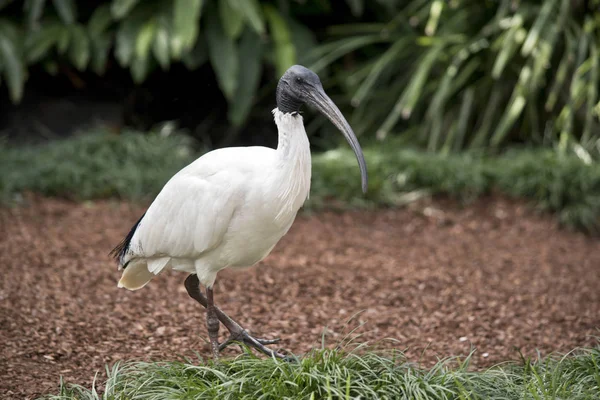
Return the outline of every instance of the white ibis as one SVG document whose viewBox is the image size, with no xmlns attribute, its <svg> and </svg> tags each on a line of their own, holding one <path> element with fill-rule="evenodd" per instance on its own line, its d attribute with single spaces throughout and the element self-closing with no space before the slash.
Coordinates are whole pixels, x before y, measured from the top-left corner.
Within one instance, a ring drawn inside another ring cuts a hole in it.
<svg viewBox="0 0 600 400">
<path fill-rule="evenodd" d="M 247 344 L 270 356 L 285 357 L 264 346 L 278 341 L 255 338 L 213 304 L 213 285 L 220 269 L 252 266 L 265 258 L 290 228 L 298 211 L 309 195 L 311 172 L 311 156 L 309 143 L 299 111 L 304 103 L 312 105 L 322 113 L 342 132 L 354 151 L 360 167 L 363 193 L 367 188 L 367 171 L 361 148 L 350 126 L 338 108 L 325 93 L 317 74 L 302 66 L 296 65 L 288 69 L 279 81 L 276 92 L 277 107 L 273 112 L 279 135 L 277 149 L 262 147 L 239 147 L 218 149 L 205 154 L 180 171 L 169 180 L 145 213 L 132 228 L 125 238 L 112 252 L 123 271 L 118 286 L 133 290 L 141 289 L 154 277 L 167 268 L 190 273 L 184 284 L 189 295 L 207 309 L 207 328 L 214 359 L 218 358 L 219 351 L 235 341 Z M 219 320 L 230 331 L 229 339 L 222 344 L 218 343 Z M 206 288 L 206 298 L 201 292 L 200 283 Z"/>
</svg>

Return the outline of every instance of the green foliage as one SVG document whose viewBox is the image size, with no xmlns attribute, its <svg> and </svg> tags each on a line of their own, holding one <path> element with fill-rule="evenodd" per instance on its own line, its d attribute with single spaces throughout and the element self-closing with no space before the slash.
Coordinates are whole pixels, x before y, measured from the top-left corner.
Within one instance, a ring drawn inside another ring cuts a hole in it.
<svg viewBox="0 0 600 400">
<path fill-rule="evenodd" d="M 397 146 L 388 144 L 367 147 L 365 151 L 370 180 L 366 202 L 384 205 L 400 205 L 426 195 L 447 195 L 465 202 L 495 191 L 518 198 L 529 199 L 539 209 L 557 213 L 561 224 L 593 234 L 600 234 L 600 169 L 597 163 L 589 163 L 587 159 L 582 159 L 573 152 L 561 153 L 551 149 L 527 149 L 513 150 L 493 157 L 471 152 L 456 154 L 438 154 L 409 149 L 397 150 Z M 313 158 L 313 174 L 310 206 L 320 206 L 330 197 L 355 205 L 364 205 L 365 201 L 356 197 L 360 190 L 360 178 L 354 155 L 351 150 L 345 148 L 328 151 Z"/>
<path fill-rule="evenodd" d="M 410 149 L 396 150 L 400 145 L 392 141 L 384 145 L 376 143 L 365 147 L 365 155 L 369 171 L 369 190 L 365 197 L 361 196 L 360 176 L 354 153 L 346 147 L 314 155 L 311 194 L 307 207 L 322 207 L 337 204 L 357 206 L 386 205 L 401 205 L 427 195 L 448 195 L 466 202 L 495 190 L 519 198 L 530 199 L 540 209 L 555 212 L 563 224 L 591 233 L 600 233 L 600 167 L 586 158 L 581 158 L 574 152 L 561 152 L 549 149 L 527 149 L 515 150 L 492 157 L 470 152 L 443 155 Z M 177 134 L 166 136 L 156 133 L 146 135 L 130 132 L 119 135 L 103 132 L 98 132 L 42 146 L 14 148 L 0 146 L 0 198 L 7 201 L 24 191 L 32 191 L 47 195 L 83 199 L 102 198 L 116 196 L 121 198 L 151 200 L 171 176 L 198 156 L 183 135 Z"/>
<path fill-rule="evenodd" d="M 600 155 L 600 103 L 598 93 L 600 86 L 599 52 L 600 44 L 600 2 L 596 0 L 585 2 L 566 0 L 547 0 L 535 2 L 505 0 L 495 1 L 461 0 L 454 1 L 430 0 L 390 1 L 390 12 L 376 21 L 330 27 L 329 32 L 334 39 L 313 53 L 312 66 L 318 70 L 332 65 L 335 74 L 334 80 L 344 88 L 354 109 L 352 123 L 360 133 L 375 133 L 380 140 L 391 134 L 407 132 L 415 142 L 423 143 L 428 149 L 447 153 L 467 148 L 492 148 L 516 141 L 543 144 L 562 142 L 578 143 L 596 156 Z M 341 57 L 346 59 L 351 68 L 338 68 Z"/>
<path fill-rule="evenodd" d="M 9 89 L 11 100 L 16 103 L 21 100 L 29 66 L 41 64 L 52 74 L 57 73 L 59 64 L 72 66 L 80 71 L 90 70 L 100 75 L 104 74 L 113 55 L 120 67 L 129 70 L 135 83 L 142 83 L 157 67 L 167 71 L 173 63 L 183 62 L 186 67 L 193 70 L 209 62 L 215 72 L 218 85 L 230 104 L 229 117 L 232 125 L 239 126 L 246 120 L 254 99 L 264 65 L 272 64 L 280 72 L 298 61 L 297 48 L 313 47 L 316 41 L 310 31 L 267 1 L 211 0 L 106 0 L 96 7 L 72 0 L 26 0 L 21 7 L 11 0 L 0 1 L 0 11 L 4 8 L 6 17 L 0 19 L 0 75 Z"/>
<path fill-rule="evenodd" d="M 597 163 L 593 164 L 587 164 L 578 157 L 558 154 L 551 150 L 538 150 L 534 152 L 510 152 L 501 160 L 493 160 L 488 168 L 492 175 L 495 170 L 495 184 L 503 192 L 516 197 L 533 199 L 540 209 L 558 212 L 561 223 L 589 232 L 600 233 L 600 168 Z"/>
<path fill-rule="evenodd" d="M 564 357 L 550 356 L 545 359 L 525 360 L 521 363 L 507 363 L 481 371 L 469 370 L 470 356 L 461 362 L 458 358 L 442 360 L 429 370 L 408 363 L 402 353 L 380 354 L 373 352 L 344 352 L 340 350 L 316 350 L 300 358 L 295 362 L 287 362 L 274 359 L 262 359 L 247 355 L 217 363 L 205 362 L 165 362 L 153 363 L 131 362 L 117 365 L 107 371 L 108 379 L 104 385 L 105 391 L 101 397 L 94 388 L 88 389 L 78 385 L 61 383 L 60 394 L 45 397 L 49 400 L 86 399 L 245 399 L 351 399 L 360 398 L 403 399 L 576 399 L 593 399 L 600 392 L 600 347 L 578 350 Z"/>
<path fill-rule="evenodd" d="M 156 69 L 168 70 L 173 63 L 182 63 L 191 71 L 209 63 L 215 73 L 216 83 L 229 103 L 228 121 L 237 128 L 243 125 L 259 92 L 261 76 L 267 65 L 276 73 L 272 80 L 297 61 L 321 72 L 327 87 L 337 85 L 344 95 L 338 101 L 352 111 L 351 121 L 358 133 L 383 139 L 401 133 L 415 144 L 446 153 L 469 149 L 489 149 L 515 142 L 549 146 L 578 144 L 594 158 L 600 157 L 600 1 L 546 0 L 538 2 L 512 1 L 444 0 L 346 0 L 345 4 L 328 0 L 293 2 L 270 0 L 104 0 L 97 7 L 72 0 L 29 0 L 22 2 L 3 0 L 0 5 L 4 17 L 0 19 L 0 76 L 14 102 L 21 100 L 29 66 L 40 64 L 53 74 L 65 70 L 58 65 L 103 74 L 114 56 L 120 67 L 129 70 L 134 81 L 141 84 Z M 324 32 L 328 40 L 318 45 L 313 31 Z M 322 27 L 331 20 L 348 21 L 341 25 Z M 326 16 L 313 24 L 308 16 Z"/>
<path fill-rule="evenodd" d="M 17 27 L 8 21 L 0 18 L 0 72 L 3 72 L 4 78 L 7 82 L 7 84 L 11 98 L 15 101 L 19 100 L 23 94 L 23 83 L 25 79 L 23 47 L 23 44 L 19 37 L 19 33 Z"/>
<path fill-rule="evenodd" d="M 166 136 L 156 133 L 143 134 L 131 132 L 126 132 L 120 135 L 103 132 L 96 134 L 87 134 L 69 140 L 52 142 L 46 145 L 22 148 L 9 148 L 0 146 L 0 199 L 9 200 L 16 194 L 25 191 L 32 191 L 51 196 L 61 196 L 76 199 L 104 198 L 116 196 L 121 198 L 146 199 L 158 193 L 169 178 L 194 159 L 188 137 L 178 134 Z"/>
</svg>

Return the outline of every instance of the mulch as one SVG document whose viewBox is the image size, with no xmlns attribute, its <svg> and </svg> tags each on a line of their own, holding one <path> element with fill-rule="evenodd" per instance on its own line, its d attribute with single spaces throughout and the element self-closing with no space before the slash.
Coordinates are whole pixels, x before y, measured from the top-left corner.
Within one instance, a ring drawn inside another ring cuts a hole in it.
<svg viewBox="0 0 600 400">
<path fill-rule="evenodd" d="M 298 355 L 320 346 L 322 340 L 332 348 L 356 328 L 357 341 L 405 351 L 408 359 L 427 365 L 439 358 L 468 354 L 474 347 L 473 366 L 482 367 L 510 359 L 571 350 L 578 346 L 597 345 L 600 332 L 600 239 L 558 228 L 551 215 L 539 215 L 524 203 L 496 197 L 483 199 L 464 207 L 449 200 L 426 200 L 405 208 L 373 211 L 328 212 L 300 216 L 270 256 L 256 267 L 237 272 L 225 271 L 220 274 L 215 287 L 215 303 L 259 336 L 283 338 L 280 346 Z M 57 390 L 61 375 L 68 381 L 89 386 L 96 372 L 119 360 L 174 360 L 182 356 L 209 355 L 202 307 L 189 298 L 182 284 L 186 274 L 170 271 L 155 279 L 143 290 L 131 292 L 115 287 L 120 274 L 107 254 L 143 212 L 143 206 L 114 201 L 80 203 L 31 197 L 27 205 L 0 209 L 0 387 L 0 399 L 26 399 Z"/>
</svg>

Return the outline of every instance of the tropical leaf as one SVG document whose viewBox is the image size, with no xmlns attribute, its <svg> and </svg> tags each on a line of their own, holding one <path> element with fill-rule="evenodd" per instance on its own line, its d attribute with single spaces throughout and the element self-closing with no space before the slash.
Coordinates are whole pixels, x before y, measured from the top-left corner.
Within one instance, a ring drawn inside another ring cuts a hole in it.
<svg viewBox="0 0 600 400">
<path fill-rule="evenodd" d="M 24 61 L 16 33 L 16 28 L 6 21 L 0 21 L 0 58 L 2 61 L 2 67 L 4 74 L 6 84 L 9 90 L 10 100 L 17 104 L 22 98 L 25 79 L 25 65 Z"/>
<path fill-rule="evenodd" d="M 239 69 L 237 81 L 238 85 L 235 95 L 235 101 L 230 104 L 228 112 L 229 120 L 236 126 L 242 125 L 245 121 L 252 106 L 254 97 L 260 81 L 262 62 L 263 44 L 260 37 L 252 30 L 246 29 L 241 39 L 239 46 L 239 54 L 238 58 L 244 62 L 244 67 Z"/>
<path fill-rule="evenodd" d="M 72 24 L 76 22 L 77 18 L 77 8 L 76 4 L 74 0 L 53 0 L 54 6 L 59 16 L 65 24 Z"/>
<path fill-rule="evenodd" d="M 594 127 L 598 127 L 597 121 L 600 120 L 597 115 L 594 119 L 594 106 L 598 98 L 598 86 L 593 83 L 598 82 L 600 78 L 600 67 L 598 59 L 600 55 L 598 51 L 597 44 L 592 40 L 590 40 L 590 56 L 589 61 L 591 62 L 590 73 L 589 77 L 591 82 L 587 86 L 587 98 L 585 122 L 584 129 L 581 138 L 582 146 L 589 147 L 593 146 L 593 141 L 600 139 L 600 132 L 597 131 L 592 134 Z"/>
<path fill-rule="evenodd" d="M 451 144 L 454 148 L 453 150 L 456 152 L 460 151 L 463 147 L 468 128 L 469 120 L 471 117 L 473 110 L 473 103 L 475 99 L 475 89 L 472 87 L 468 87 L 470 88 L 466 89 L 462 98 L 462 102 L 460 110 L 457 128 L 456 137 Z"/>
<path fill-rule="evenodd" d="M 85 70 L 89 62 L 91 55 L 91 51 L 90 40 L 84 27 L 80 25 L 74 25 L 70 28 L 71 40 L 69 50 L 69 57 L 76 68 L 81 71 Z"/>
<path fill-rule="evenodd" d="M 209 58 L 221 89 L 228 101 L 232 103 L 238 84 L 238 75 L 239 65 L 238 54 L 235 42 L 224 33 L 221 26 L 216 18 L 212 18 L 210 15 L 206 22 L 205 35 L 209 52 Z"/>
<path fill-rule="evenodd" d="M 309 60 L 309 54 L 317 45 L 317 39 L 315 34 L 310 29 L 291 18 L 286 18 L 285 20 L 291 34 L 292 41 L 296 50 L 297 62 L 301 64 L 307 64 Z"/>
<path fill-rule="evenodd" d="M 91 38 L 93 39 L 101 35 L 109 27 L 113 20 L 113 18 L 111 14 L 111 10 L 108 4 L 104 4 L 95 9 L 88 22 L 88 31 Z"/>
<path fill-rule="evenodd" d="M 24 10 L 27 15 L 28 26 L 32 27 L 38 23 L 43 13 L 44 8 L 46 0 L 26 0 L 24 3 Z"/>
<path fill-rule="evenodd" d="M 70 42 L 71 42 L 71 33 L 69 29 L 65 27 L 64 28 L 60 30 L 60 35 L 57 41 L 56 47 L 59 54 L 63 54 L 68 50 Z"/>
<path fill-rule="evenodd" d="M 508 133 L 510 128 L 514 125 L 515 121 L 519 118 L 526 104 L 525 90 L 525 86 L 531 76 L 532 68 L 528 64 L 522 68 L 520 75 L 518 84 L 515 87 L 508 106 L 498 124 L 491 138 L 490 142 L 492 146 L 498 146 Z"/>
<path fill-rule="evenodd" d="M 397 116 L 401 115 L 405 119 L 410 117 L 415 106 L 420 98 L 429 75 L 434 65 L 438 60 L 444 48 L 442 44 L 439 44 L 425 54 L 418 68 L 412 78 L 409 85 L 402 94 L 388 120 L 383 124 L 381 129 L 387 131 L 391 125 L 395 123 Z"/>
<path fill-rule="evenodd" d="M 238 8 L 232 7 L 231 4 L 234 0 L 219 0 L 219 8 L 220 20 L 222 25 L 225 32 L 229 37 L 233 39 L 237 39 L 243 31 L 245 18 Z"/>
<path fill-rule="evenodd" d="M 134 56 L 135 52 L 137 37 L 143 21 L 129 18 L 124 20 L 120 25 L 116 35 L 116 44 L 115 55 L 117 60 L 122 67 L 129 66 Z"/>
<path fill-rule="evenodd" d="M 78 69 L 104 73 L 112 54 L 123 68 L 128 69 L 136 82 L 141 82 L 157 65 L 166 70 L 176 61 L 193 70 L 210 60 L 220 88 L 229 102 L 228 117 L 238 127 L 249 115 L 264 62 L 275 66 L 278 75 L 297 62 L 306 65 L 322 75 L 325 85 L 338 85 L 338 92 L 347 95 L 339 104 L 352 106 L 350 118 L 357 132 L 374 133 L 379 137 L 408 131 L 415 142 L 436 151 L 457 151 L 465 147 L 501 146 L 515 139 L 533 143 L 551 143 L 556 139 L 564 151 L 580 146 L 582 151 L 597 155 L 600 126 L 600 63 L 597 59 L 600 47 L 600 0 L 576 1 L 571 0 L 458 2 L 435 0 L 381 0 L 370 2 L 362 0 L 293 2 L 250 0 L 104 0 L 95 4 L 70 0 L 0 0 L 1 13 L 11 18 L 0 21 L 2 47 L 0 73 L 15 102 L 21 96 L 29 65 L 39 64 L 49 72 L 58 72 L 58 65 L 67 62 Z M 317 25 L 312 16 L 330 20 L 350 21 L 361 15 L 361 23 L 345 23 L 318 30 L 333 39 L 319 45 L 311 29 Z M 78 21 L 79 13 L 87 22 Z"/>
<path fill-rule="evenodd" d="M 152 47 L 152 51 L 154 56 L 163 70 L 168 69 L 170 64 L 170 30 L 169 19 L 163 15 L 158 17 L 158 22 Z"/>
<path fill-rule="evenodd" d="M 186 67 L 190 70 L 194 70 L 204 64 L 208 59 L 208 52 L 206 43 L 204 38 L 199 38 L 195 44 L 194 48 L 184 54 L 182 58 L 182 61 Z"/>
<path fill-rule="evenodd" d="M 540 37 L 541 31 L 546 25 L 551 13 L 556 6 L 557 0 L 545 0 L 542 6 L 535 22 L 529 32 L 523 44 L 521 52 L 522 56 L 528 56 L 532 52 Z"/>
<path fill-rule="evenodd" d="M 191 49 L 195 45 L 199 30 L 199 21 L 203 4 L 203 0 L 174 0 L 173 5 L 173 31 L 171 37 L 171 50 L 173 58 L 180 59 L 184 51 Z"/>
<path fill-rule="evenodd" d="M 430 9 L 429 18 L 426 24 L 425 29 L 425 34 L 429 36 L 434 35 L 438 26 L 440 19 L 441 14 L 443 10 L 444 4 L 443 0 L 434 0 L 431 4 Z"/>
<path fill-rule="evenodd" d="M 151 19 L 145 23 L 139 31 L 137 36 L 136 43 L 136 57 L 140 59 L 146 59 L 148 56 L 155 37 L 156 32 L 157 28 L 157 23 L 155 19 Z"/>
<path fill-rule="evenodd" d="M 517 50 L 521 42 L 517 36 L 519 32 L 522 32 L 523 18 L 519 15 L 515 15 L 512 19 L 512 24 L 509 30 L 505 34 L 500 36 L 497 40 L 500 43 L 501 49 L 496 58 L 492 71 L 492 77 L 496 79 L 500 78 L 506 66 L 511 58 Z"/>
<path fill-rule="evenodd" d="M 112 0 L 110 7 L 110 12 L 114 18 L 119 19 L 126 17 L 129 13 L 137 4 L 141 0 Z"/>
<path fill-rule="evenodd" d="M 105 72 L 107 64 L 108 57 L 113 43 L 113 39 L 112 34 L 106 32 L 96 37 L 91 41 L 91 68 L 96 74 L 101 75 Z"/>
<path fill-rule="evenodd" d="M 261 34 L 265 32 L 265 24 L 261 9 L 260 4 L 258 0 L 225 0 L 230 4 L 231 8 L 235 9 L 242 15 L 243 15 L 248 22 L 257 33 Z"/>
<path fill-rule="evenodd" d="M 345 38 L 323 45 L 316 49 L 308 56 L 309 62 L 309 68 L 317 72 L 319 72 L 338 59 L 343 56 L 357 50 L 379 42 L 384 42 L 388 40 L 378 34 L 369 35 Z"/>
<path fill-rule="evenodd" d="M 551 142 L 560 135 L 561 148 L 568 149 L 575 140 L 589 152 L 597 141 L 596 131 L 600 131 L 600 121 L 594 110 L 598 103 L 600 83 L 600 63 L 590 53 L 597 54 L 600 41 L 600 13 L 571 0 L 545 0 L 541 2 L 526 2 L 507 0 L 495 2 L 445 2 L 438 0 L 413 0 L 405 2 L 390 2 L 389 17 L 359 24 L 345 24 L 327 28 L 333 40 L 321 45 L 311 53 L 309 66 L 318 71 L 333 65 L 334 76 L 331 80 L 347 93 L 354 94 L 351 104 L 355 107 L 352 117 L 358 131 L 377 132 L 376 137 L 385 137 L 388 133 L 410 131 L 419 143 L 427 143 L 431 150 L 449 152 L 467 147 L 502 146 L 516 139 L 532 143 Z M 366 9 L 373 3 L 365 2 Z"/>
<path fill-rule="evenodd" d="M 411 38 L 406 38 L 406 40 L 397 40 L 389 49 L 384 52 L 370 69 L 369 74 L 357 90 L 352 98 L 352 104 L 356 106 L 360 104 L 371 91 L 378 79 L 387 68 L 391 68 L 401 51 L 407 47 Z"/>
<path fill-rule="evenodd" d="M 347 5 L 350 9 L 353 16 L 358 17 L 362 15 L 364 11 L 364 0 L 346 0 Z"/>
<path fill-rule="evenodd" d="M 26 58 L 28 63 L 34 63 L 39 61 L 48 54 L 49 50 L 61 39 L 63 32 L 66 28 L 61 23 L 49 23 L 44 26 L 34 31 L 29 32 L 25 40 L 25 48 Z"/>
<path fill-rule="evenodd" d="M 277 70 L 278 76 L 283 75 L 288 68 L 296 63 L 296 50 L 293 42 L 291 38 L 291 34 L 285 21 L 274 7 L 265 4 L 265 13 L 269 24 L 269 28 L 275 47 L 275 63 Z"/>
</svg>

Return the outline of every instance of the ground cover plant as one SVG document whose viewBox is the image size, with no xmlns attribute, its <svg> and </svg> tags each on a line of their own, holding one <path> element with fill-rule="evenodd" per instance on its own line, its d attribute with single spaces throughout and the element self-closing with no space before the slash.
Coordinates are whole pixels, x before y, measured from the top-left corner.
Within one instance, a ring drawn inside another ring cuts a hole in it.
<svg viewBox="0 0 600 400">
<path fill-rule="evenodd" d="M 312 208 L 332 205 L 331 200 L 337 200 L 339 205 L 365 206 L 374 205 L 401 205 L 425 195 L 446 195 L 466 201 L 497 191 L 516 197 L 530 199 L 536 207 L 556 213 L 563 224 L 596 234 L 600 226 L 600 170 L 595 163 L 572 152 L 562 152 L 551 149 L 526 148 L 504 152 L 495 156 L 486 156 L 480 153 L 438 154 L 386 144 L 373 143 L 365 146 L 365 156 L 369 166 L 370 186 L 366 197 L 357 197 L 360 182 L 353 153 L 345 147 L 314 155 L 311 197 L 307 207 Z M 200 154 L 184 135 L 164 130 L 147 135 L 129 131 L 119 135 L 103 131 L 38 146 L 14 147 L 0 147 L 0 167 L 4 172 L 0 177 L 0 195 L 7 202 L 16 194 L 26 191 L 81 200 L 111 197 L 140 200 L 151 200 L 170 177 Z"/>
<path fill-rule="evenodd" d="M 52 142 L 47 145 L 17 147 L 0 147 L 0 168 L 3 172 L 0 181 L 0 192 L 5 199 L 12 193 L 28 190 L 50 196 L 64 196 L 80 200 L 96 198 L 116 197 L 134 199 L 140 199 L 157 194 L 171 176 L 193 160 L 196 154 L 190 145 L 190 139 L 180 134 L 170 136 L 156 132 L 145 136 L 137 132 L 125 131 L 120 136 L 103 131 L 102 133 L 85 135 L 69 140 Z"/>
<path fill-rule="evenodd" d="M 357 398 L 394 399 L 595 399 L 600 391 L 600 347 L 577 350 L 566 356 L 553 355 L 543 359 L 524 359 L 518 363 L 507 363 L 484 370 L 474 371 L 469 368 L 470 355 L 463 360 L 457 358 L 442 360 L 430 369 L 406 362 L 402 353 L 361 352 L 360 348 L 352 352 L 340 350 L 316 350 L 292 362 L 260 358 L 244 355 L 217 363 L 198 361 L 145 363 L 135 362 L 114 365 L 107 369 L 108 379 L 100 385 L 102 390 L 62 382 L 58 394 L 45 397 L 49 400 L 86 399 L 228 399 L 353 399 Z"/>
</svg>

